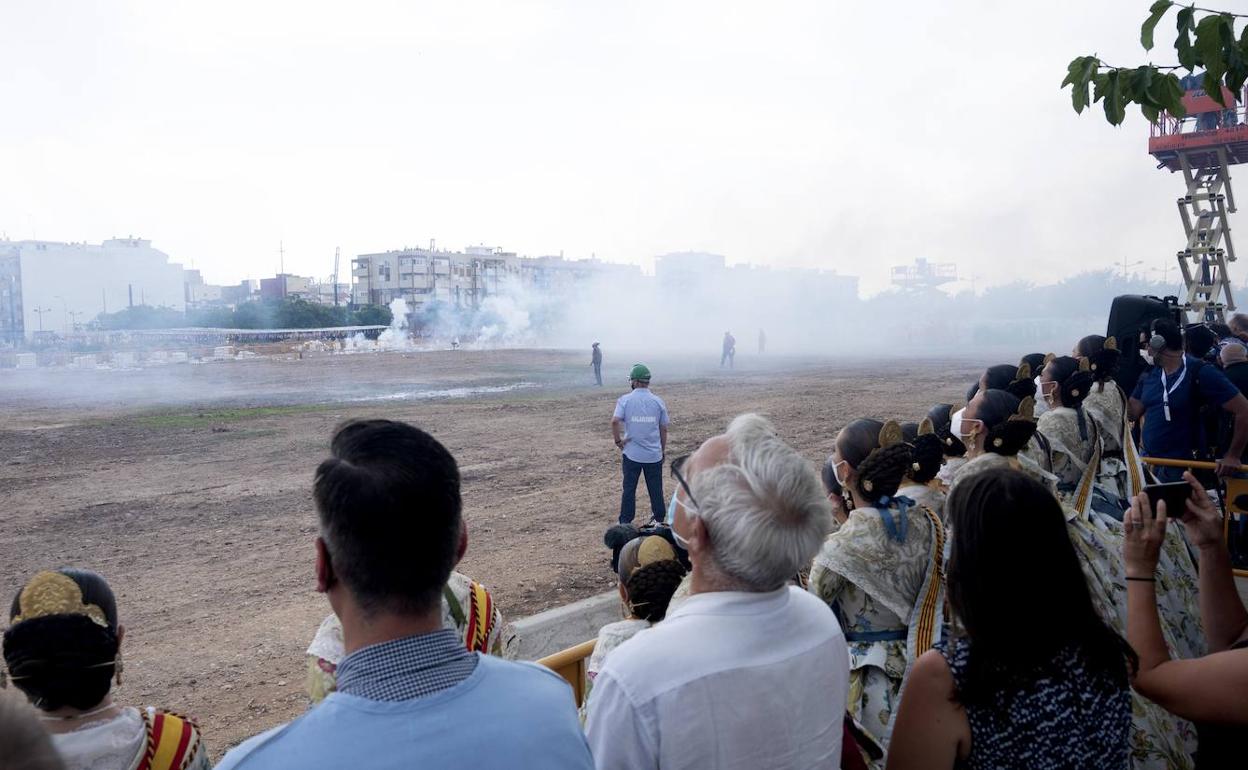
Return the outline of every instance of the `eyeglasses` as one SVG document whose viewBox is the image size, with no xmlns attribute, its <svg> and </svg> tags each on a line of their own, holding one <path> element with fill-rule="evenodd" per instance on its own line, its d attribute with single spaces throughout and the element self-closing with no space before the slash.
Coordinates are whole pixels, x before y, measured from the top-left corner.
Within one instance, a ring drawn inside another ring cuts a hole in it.
<svg viewBox="0 0 1248 770">
<path fill-rule="evenodd" d="M 697 502 L 693 495 L 687 482 L 681 471 L 682 468 L 691 455 L 685 454 L 672 460 L 670 467 L 671 475 L 679 484 L 686 494 L 691 504 L 686 506 L 687 509 L 696 510 L 697 506 Z M 683 504 L 676 497 L 678 504 Z"/>
</svg>

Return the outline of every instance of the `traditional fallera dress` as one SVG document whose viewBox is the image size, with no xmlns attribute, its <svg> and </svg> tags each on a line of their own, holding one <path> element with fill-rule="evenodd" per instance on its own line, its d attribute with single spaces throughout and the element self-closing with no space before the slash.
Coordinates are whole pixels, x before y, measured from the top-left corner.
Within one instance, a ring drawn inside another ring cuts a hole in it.
<svg viewBox="0 0 1248 770">
<path fill-rule="evenodd" d="M 837 614 L 849 646 L 851 675 L 848 709 L 855 721 L 883 748 L 888 744 L 904 678 L 916 658 L 937 642 L 943 620 L 944 594 L 943 555 L 945 532 L 939 516 L 929 508 L 915 504 L 909 498 L 894 497 L 885 508 L 860 508 L 851 512 L 847 520 L 828 537 L 813 563 L 808 590 L 822 598 Z"/>
<path fill-rule="evenodd" d="M 897 496 L 904 497 L 914 500 L 916 504 L 931 510 L 944 520 L 943 510 L 946 497 L 946 493 L 938 486 L 939 482 L 935 482 L 931 484 L 920 484 L 907 479 L 897 492 Z"/>
<path fill-rule="evenodd" d="M 502 618 L 489 593 L 484 586 L 457 572 L 453 571 L 443 592 L 442 607 L 442 620 L 443 628 L 456 630 L 468 650 L 494 655 L 502 655 Z M 324 619 L 308 649 L 307 691 L 312 703 L 317 704 L 336 689 L 336 668 L 345 655 L 342 624 L 335 614 L 331 614 Z"/>
<path fill-rule="evenodd" d="M 1095 385 L 1084 400 L 1085 413 L 1097 424 L 1102 441 L 1103 451 L 1099 484 L 1105 491 L 1112 491 L 1124 501 L 1140 493 L 1145 482 L 1145 477 L 1137 446 L 1131 433 L 1127 406 L 1128 402 L 1126 394 L 1113 382 Z"/>
<path fill-rule="evenodd" d="M 125 708 L 115 717 L 106 721 L 89 723 L 77 730 L 51 735 L 53 744 L 68 770 L 209 770 L 211 764 L 198 727 L 186 717 L 149 707 L 144 709 Z"/>
<path fill-rule="evenodd" d="M 1087 579 L 1092 601 L 1102 619 L 1122 636 L 1126 637 L 1127 603 L 1125 572 L 1122 557 L 1123 531 L 1121 521 L 1097 512 L 1091 506 L 1094 473 L 1088 472 L 1068 504 L 1060 497 L 1070 536 Z M 1185 542 L 1177 528 L 1168 532 L 1158 565 L 1156 591 L 1164 638 L 1176 659 L 1204 656 L 1206 647 L 1200 621 L 1195 568 Z M 1194 766 L 1191 756 L 1196 748 L 1196 734 L 1192 724 L 1173 715 L 1132 690 L 1131 765 L 1138 770 L 1191 770 Z M 986 454 L 975 458 L 962 467 L 954 484 L 980 473 L 1011 467 L 1030 472 L 1053 489 L 1051 474 L 1037 474 L 1035 466 L 1016 458 Z M 1057 622 L 1061 619 L 1038 619 L 1037 622 Z"/>
</svg>

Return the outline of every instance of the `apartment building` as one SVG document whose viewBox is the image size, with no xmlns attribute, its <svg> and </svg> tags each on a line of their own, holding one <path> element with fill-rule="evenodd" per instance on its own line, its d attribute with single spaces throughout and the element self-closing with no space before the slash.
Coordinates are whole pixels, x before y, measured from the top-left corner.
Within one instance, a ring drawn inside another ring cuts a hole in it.
<svg viewBox="0 0 1248 770">
<path fill-rule="evenodd" d="M 490 294 L 499 292 L 505 281 L 520 274 L 516 254 L 478 245 L 459 252 L 419 248 L 408 248 L 380 253 L 360 255 L 352 260 L 352 303 L 359 305 L 386 305 L 401 297 L 414 312 L 425 305 L 437 301 L 465 308 L 476 308 Z"/>
</svg>

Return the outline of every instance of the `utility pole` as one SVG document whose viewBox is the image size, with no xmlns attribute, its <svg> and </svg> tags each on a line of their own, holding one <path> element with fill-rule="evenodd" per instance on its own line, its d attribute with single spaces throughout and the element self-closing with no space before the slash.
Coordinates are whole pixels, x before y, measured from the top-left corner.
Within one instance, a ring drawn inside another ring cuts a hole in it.
<svg viewBox="0 0 1248 770">
<path fill-rule="evenodd" d="M 279 239 L 279 275 L 284 275 L 284 246 L 283 242 Z"/>
<path fill-rule="evenodd" d="M 39 321 L 39 332 L 43 332 L 43 314 L 47 312 L 51 312 L 51 308 L 39 308 L 37 307 L 32 310 L 38 315 Z"/>
<path fill-rule="evenodd" d="M 340 247 L 335 248 L 334 268 L 333 279 L 332 277 L 333 287 L 334 303 L 335 307 L 339 307 L 339 276 L 340 254 Z"/>
</svg>

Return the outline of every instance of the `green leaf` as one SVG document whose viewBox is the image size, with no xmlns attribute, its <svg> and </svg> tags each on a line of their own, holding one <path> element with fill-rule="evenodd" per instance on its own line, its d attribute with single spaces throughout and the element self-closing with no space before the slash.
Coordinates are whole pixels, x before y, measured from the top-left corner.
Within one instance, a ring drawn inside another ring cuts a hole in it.
<svg viewBox="0 0 1248 770">
<path fill-rule="evenodd" d="M 1145 50 L 1151 50 L 1153 47 L 1154 30 L 1160 20 L 1173 4 L 1168 0 L 1156 0 L 1150 8 L 1150 15 L 1142 25 L 1141 34 L 1141 44 Z"/>
<path fill-rule="evenodd" d="M 1094 94 L 1093 103 L 1103 101 L 1109 87 L 1110 77 L 1109 73 L 1114 71 L 1099 72 L 1093 76 Z"/>
<path fill-rule="evenodd" d="M 1196 66 L 1196 53 L 1191 40 L 1191 32 L 1194 28 L 1193 20 L 1194 14 L 1194 8 L 1189 7 L 1180 10 L 1177 16 L 1177 22 L 1178 36 L 1175 42 L 1176 51 L 1181 66 L 1193 72 Z"/>
<path fill-rule="evenodd" d="M 1122 85 L 1121 70 L 1111 70 L 1107 75 L 1107 83 L 1104 96 L 1104 107 L 1106 118 L 1111 125 L 1120 125 L 1125 118 L 1125 103 Z"/>
<path fill-rule="evenodd" d="M 1201 63 L 1206 68 L 1206 82 L 1219 82 L 1226 70 L 1226 61 L 1224 47 L 1224 28 L 1227 24 L 1227 18 L 1221 15 L 1209 15 L 1200 20 L 1196 27 L 1195 49 Z M 1206 89 L 1209 95 L 1221 104 L 1220 89 Z"/>
<path fill-rule="evenodd" d="M 1177 118 L 1186 117 L 1186 111 L 1183 103 L 1184 89 L 1178 76 L 1174 74 L 1168 74 L 1161 78 L 1159 89 L 1159 101 L 1170 115 Z"/>
<path fill-rule="evenodd" d="M 1248 76 L 1248 58 L 1239 44 L 1232 39 L 1225 49 L 1227 66 L 1224 81 L 1227 88 L 1234 94 L 1239 95 Z M 1244 29 L 1248 33 L 1248 26 Z"/>
<path fill-rule="evenodd" d="M 1160 114 L 1160 110 L 1155 106 L 1141 103 L 1140 107 L 1144 117 L 1151 123 L 1156 123 Z"/>
<path fill-rule="evenodd" d="M 1208 96 L 1221 106 L 1226 106 L 1223 100 L 1222 88 L 1222 84 L 1221 80 L 1214 76 L 1212 72 L 1207 71 L 1202 81 L 1202 87 Z"/>
<path fill-rule="evenodd" d="M 1082 110 L 1088 106 L 1088 86 L 1091 79 L 1099 67 L 1099 61 L 1094 55 L 1075 58 L 1068 67 L 1068 73 L 1066 79 L 1062 82 L 1061 87 L 1072 85 L 1072 105 L 1077 114 L 1081 114 Z"/>
<path fill-rule="evenodd" d="M 1142 104 L 1146 103 L 1159 106 L 1150 92 L 1153 75 L 1156 70 L 1152 67 L 1145 65 L 1131 71 L 1128 83 L 1127 95 L 1131 99 Z"/>
</svg>

